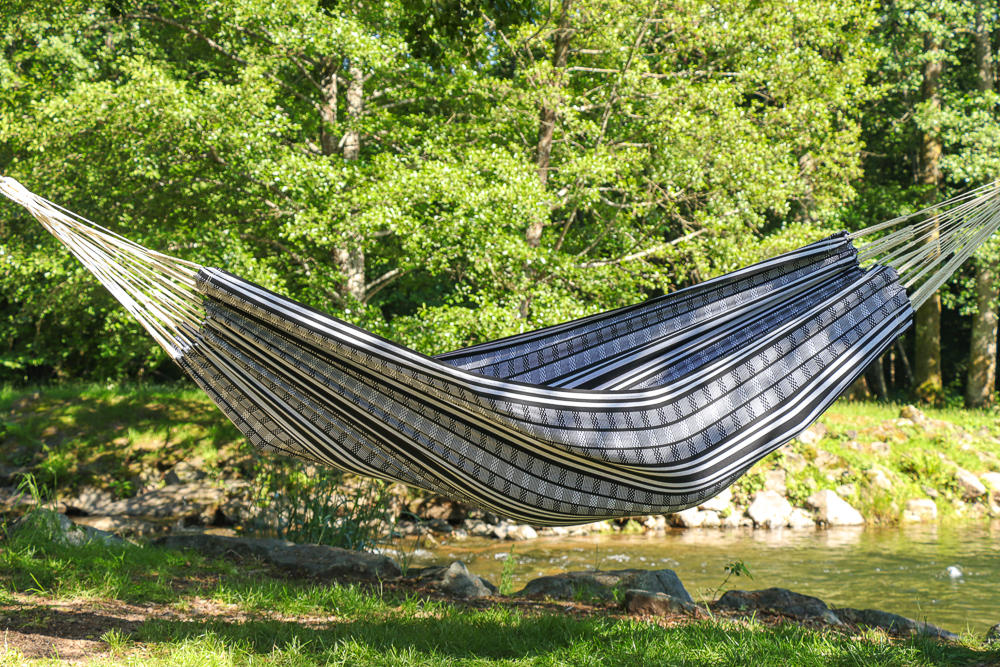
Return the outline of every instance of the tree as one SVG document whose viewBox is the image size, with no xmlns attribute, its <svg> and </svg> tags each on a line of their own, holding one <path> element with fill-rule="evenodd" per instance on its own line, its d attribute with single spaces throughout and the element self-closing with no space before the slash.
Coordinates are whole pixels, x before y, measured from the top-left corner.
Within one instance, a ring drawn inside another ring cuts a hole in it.
<svg viewBox="0 0 1000 667">
<path fill-rule="evenodd" d="M 976 311 L 973 318 L 968 378 L 966 383 L 965 404 L 969 407 L 981 407 L 992 404 L 996 382 L 998 320 L 997 311 L 997 301 L 1000 296 L 1000 278 L 997 274 L 997 260 L 995 244 L 984 249 L 977 260 L 975 285 Z M 997 18 L 995 6 L 990 16 L 985 1 L 977 3 L 975 17 L 975 52 L 977 75 L 977 88 L 982 95 L 987 117 L 993 115 L 990 111 L 995 102 L 995 71 L 991 33 L 991 22 L 995 27 Z M 989 178 L 999 175 L 995 171 Z"/>
<path fill-rule="evenodd" d="M 860 105 L 874 93 L 865 81 L 879 51 L 867 38 L 876 18 L 865 1 L 826 6 L 744 0 L 504 2 L 366 2 L 232 0 L 98 3 L 75 0 L 68 4 L 24 2 L 9 16 L 0 51 L 3 104 L 0 108 L 0 169 L 49 197 L 159 249 L 230 270 L 426 352 L 434 353 L 623 305 L 724 272 L 831 233 L 860 173 Z M 47 373 L 104 378 L 165 371 L 164 361 L 74 264 L 17 211 L 8 217 L 0 273 L 0 315 L 7 319 L 6 378 L 42 377 Z"/>
<path fill-rule="evenodd" d="M 917 310 L 915 321 L 915 378 L 918 393 L 925 398 L 932 399 L 940 395 L 943 385 L 941 370 L 941 297 L 936 293 Z M 922 73 L 921 95 L 924 113 L 933 118 L 941 109 L 940 81 L 944 65 L 940 41 L 932 27 L 923 36 L 925 52 Z M 939 196 L 941 175 L 940 164 L 942 145 L 939 126 L 932 121 L 921 132 L 919 183 L 927 187 L 928 203 L 933 203 Z M 927 243 L 934 244 L 938 242 L 937 224 Z"/>
</svg>

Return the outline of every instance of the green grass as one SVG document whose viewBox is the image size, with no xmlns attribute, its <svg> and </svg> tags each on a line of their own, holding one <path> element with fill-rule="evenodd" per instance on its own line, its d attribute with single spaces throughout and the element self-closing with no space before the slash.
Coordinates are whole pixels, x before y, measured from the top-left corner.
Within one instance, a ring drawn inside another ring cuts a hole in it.
<svg viewBox="0 0 1000 667">
<path fill-rule="evenodd" d="M 891 665 L 986 664 L 1000 660 L 1000 651 L 988 649 L 970 638 L 965 644 L 945 644 L 925 638 L 890 639 L 875 631 L 856 634 L 748 619 L 680 620 L 666 627 L 622 615 L 614 606 L 498 604 L 478 607 L 431 599 L 387 584 L 361 585 L 285 579 L 252 562 L 239 565 L 150 547 L 92 542 L 74 546 L 54 541 L 43 517 L 18 530 L 2 543 L 0 554 L 0 603 L 6 606 L 7 623 L 54 638 L 71 625 L 63 624 L 72 613 L 51 611 L 54 602 L 70 600 L 97 614 L 110 614 L 101 606 L 111 599 L 144 604 L 149 617 L 126 632 L 114 626 L 96 632 L 105 652 L 91 657 L 91 664 L 198 665 L 737 665 Z M 21 663 L 17 646 L 0 647 L 0 665 Z M 217 605 L 207 616 L 189 611 L 207 604 Z"/>
<path fill-rule="evenodd" d="M 224 466 L 245 466 L 248 470 L 253 460 L 239 433 L 201 391 L 188 387 L 134 386 L 128 388 L 66 385 L 34 390 L 0 389 L 0 464 L 30 468 L 42 486 L 52 490 L 70 490 L 87 483 L 126 496 L 134 492 L 132 479 L 152 468 L 164 469 L 182 460 L 199 459 L 209 473 L 216 473 Z"/>
<path fill-rule="evenodd" d="M 0 551 L 0 580 L 4 591 L 36 594 L 63 599 L 114 599 L 133 602 L 168 602 L 176 599 L 178 587 L 198 589 L 222 577 L 231 576 L 237 571 L 232 564 L 220 560 L 210 561 L 196 554 L 172 551 L 128 543 L 106 543 L 102 541 L 90 541 L 75 545 L 53 538 L 58 532 L 53 525 L 55 517 L 45 510 L 36 510 L 26 516 L 27 525 L 22 525 L 3 541 Z"/>
</svg>

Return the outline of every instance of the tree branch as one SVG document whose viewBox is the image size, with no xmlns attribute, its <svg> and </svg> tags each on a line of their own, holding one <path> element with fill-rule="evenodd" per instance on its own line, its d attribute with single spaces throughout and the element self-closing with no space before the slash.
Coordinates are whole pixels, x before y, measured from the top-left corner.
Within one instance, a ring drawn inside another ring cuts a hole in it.
<svg viewBox="0 0 1000 667">
<path fill-rule="evenodd" d="M 617 265 L 652 255 L 678 243 L 694 238 L 702 234 L 706 230 L 700 229 L 684 236 L 662 244 L 658 244 L 645 250 L 625 255 L 616 259 L 610 260 L 596 260 L 578 265 L 579 268 L 593 268 L 611 265 Z"/>
</svg>

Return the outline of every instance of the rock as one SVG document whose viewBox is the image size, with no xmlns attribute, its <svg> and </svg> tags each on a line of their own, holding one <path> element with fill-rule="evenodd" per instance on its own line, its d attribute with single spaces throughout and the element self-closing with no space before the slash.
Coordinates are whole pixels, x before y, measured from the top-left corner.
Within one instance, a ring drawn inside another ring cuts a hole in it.
<svg viewBox="0 0 1000 667">
<path fill-rule="evenodd" d="M 801 433 L 797 438 L 801 442 L 809 446 L 815 446 L 827 434 L 827 428 L 823 423 L 817 422 Z"/>
<path fill-rule="evenodd" d="M 86 486 L 81 488 L 76 496 L 62 500 L 68 514 L 81 515 L 97 515 L 108 514 L 107 509 L 116 503 L 115 497 L 109 492 L 90 486 Z"/>
<path fill-rule="evenodd" d="M 434 496 L 430 498 L 419 499 L 411 505 L 410 510 L 415 515 L 425 519 L 438 519 L 453 524 L 460 524 L 468 517 L 468 508 L 461 503 L 441 496 Z"/>
<path fill-rule="evenodd" d="M 886 491 L 891 491 L 894 487 L 893 482 L 888 472 L 880 466 L 876 466 L 869 470 L 866 474 L 870 484 L 874 487 Z"/>
<path fill-rule="evenodd" d="M 686 528 L 694 528 L 699 527 L 704 523 L 705 513 L 694 507 L 670 515 L 670 523 L 674 526 Z"/>
<path fill-rule="evenodd" d="M 955 476 L 962 494 L 963 499 L 967 501 L 974 500 L 986 494 L 987 490 L 985 486 L 975 474 L 963 468 L 960 467 L 955 470 Z"/>
<path fill-rule="evenodd" d="M 932 499 L 910 499 L 906 503 L 902 519 L 905 522 L 916 522 L 933 521 L 937 519 L 937 505 Z"/>
<path fill-rule="evenodd" d="M 668 524 L 667 519 L 664 515 L 652 515 L 647 517 L 643 520 L 642 524 L 647 531 L 657 532 L 661 532 L 665 530 Z"/>
<path fill-rule="evenodd" d="M 143 493 L 133 497 L 117 501 L 104 508 L 104 514 L 162 518 L 179 518 L 188 519 L 205 524 L 210 523 L 225 498 L 225 492 L 216 486 L 203 483 L 170 485 Z"/>
<path fill-rule="evenodd" d="M 164 482 L 168 485 L 174 485 L 187 484 L 197 482 L 207 477 L 207 473 L 193 462 L 181 461 L 173 466 L 164 476 Z"/>
<path fill-rule="evenodd" d="M 446 567 L 434 567 L 424 568 L 418 571 L 415 578 L 420 582 L 429 584 L 438 589 L 453 596 L 463 598 L 480 598 L 489 596 L 497 593 L 496 587 L 483 578 L 470 573 L 464 563 L 460 561 L 455 561 Z"/>
<path fill-rule="evenodd" d="M 73 518 L 76 525 L 89 527 L 125 538 L 140 539 L 147 539 L 162 534 L 168 530 L 168 526 L 130 517 L 116 516 L 84 516 Z"/>
<path fill-rule="evenodd" d="M 837 456 L 825 450 L 818 450 L 813 463 L 821 470 L 828 469 L 840 464 L 840 458 Z"/>
<path fill-rule="evenodd" d="M 192 550 L 211 556 L 234 556 L 242 558 L 255 557 L 294 574 L 323 578 L 391 579 L 400 576 L 400 570 L 394 561 L 385 556 L 348 550 L 324 545 L 301 545 L 278 539 L 241 538 L 206 534 L 188 534 L 184 535 L 171 535 L 153 540 L 151 544 L 171 549 Z"/>
<path fill-rule="evenodd" d="M 813 517 L 807 512 L 800 508 L 794 508 L 788 519 L 788 527 L 795 529 L 814 528 L 816 523 Z"/>
<path fill-rule="evenodd" d="M 522 597 L 560 599 L 566 600 L 595 598 L 607 600 L 614 599 L 616 591 L 623 592 L 632 589 L 641 590 L 651 593 L 664 593 L 684 602 L 693 603 L 693 601 L 674 571 L 668 569 L 652 570 L 627 569 L 611 571 L 580 571 L 542 577 L 529 581 L 525 587 L 515 595 Z"/>
<path fill-rule="evenodd" d="M 782 469 L 772 469 L 765 472 L 764 487 L 765 490 L 773 491 L 784 497 L 787 493 L 787 473 Z"/>
<path fill-rule="evenodd" d="M 900 419 L 908 420 L 919 426 L 925 427 L 929 425 L 929 421 L 922 411 L 912 405 L 906 405 L 901 410 L 899 416 Z"/>
<path fill-rule="evenodd" d="M 990 488 L 992 498 L 995 500 L 1000 501 L 1000 472 L 987 472 L 982 474 L 980 478 L 983 483 Z"/>
<path fill-rule="evenodd" d="M 845 497 L 849 497 L 855 495 L 856 491 L 856 486 L 852 482 L 847 484 L 838 485 L 835 490 L 836 495 L 840 496 L 841 498 Z"/>
<path fill-rule="evenodd" d="M 984 637 L 984 643 L 989 645 L 996 644 L 1000 643 L 1000 623 L 999 623 L 992 626 L 986 633 Z"/>
<path fill-rule="evenodd" d="M 817 521 L 822 524 L 830 526 L 862 525 L 866 522 L 860 513 L 831 490 L 825 489 L 816 492 L 808 497 L 805 502 L 808 507 L 816 512 Z"/>
<path fill-rule="evenodd" d="M 723 513 L 730 508 L 732 500 L 732 491 L 730 487 L 727 487 L 717 495 L 699 505 L 697 509 L 714 511 L 719 513 Z"/>
<path fill-rule="evenodd" d="M 792 511 L 792 506 L 783 496 L 771 490 L 766 490 L 756 494 L 747 512 L 756 527 L 776 528 L 785 526 Z"/>
<path fill-rule="evenodd" d="M 706 528 L 718 527 L 722 525 L 722 521 L 718 512 L 708 510 L 701 512 L 702 516 L 702 522 L 701 527 Z"/>
<path fill-rule="evenodd" d="M 889 443 L 882 441 L 875 441 L 870 444 L 870 448 L 873 453 L 880 454 L 889 454 L 891 451 L 891 446 Z"/>
<path fill-rule="evenodd" d="M 633 614 L 652 615 L 665 615 L 681 613 L 700 617 L 702 610 L 693 603 L 679 599 L 668 594 L 651 592 L 643 590 L 630 589 L 625 592 L 623 606 L 626 611 Z"/>
<path fill-rule="evenodd" d="M 960 636 L 933 625 L 916 621 L 896 614 L 872 609 L 861 610 L 849 608 L 837 608 L 832 611 L 844 622 L 856 626 L 876 627 L 894 634 L 909 634 L 913 633 L 929 635 L 941 639 L 952 641 L 958 641 Z"/>
<path fill-rule="evenodd" d="M 79 546 L 93 540 L 101 541 L 110 544 L 123 544 L 123 539 L 108 532 L 87 526 L 78 526 L 66 515 L 46 509 L 35 509 L 12 522 L 8 530 L 13 534 L 21 530 L 30 530 L 43 531 L 50 536 L 53 541 L 74 546 Z"/>
<path fill-rule="evenodd" d="M 721 525 L 726 528 L 735 528 L 740 526 L 745 519 L 743 509 L 737 506 L 734 506 L 731 512 L 727 515 L 720 517 Z M 752 524 L 752 520 L 746 519 L 748 521 Z"/>
<path fill-rule="evenodd" d="M 419 532 L 424 533 L 429 532 L 427 531 L 438 533 L 451 533 L 453 529 L 452 525 L 443 519 L 427 519 L 418 526 Z"/>
<path fill-rule="evenodd" d="M 506 530 L 505 539 L 519 541 L 534 539 L 538 537 L 537 531 L 529 525 L 521 524 L 515 524 L 510 526 Z"/>
<path fill-rule="evenodd" d="M 757 591 L 745 591 L 729 590 L 716 602 L 712 605 L 712 609 L 740 611 L 771 611 L 800 620 L 819 620 L 832 625 L 842 625 L 841 619 L 820 599 L 800 594 L 781 588 L 771 588 Z"/>
<path fill-rule="evenodd" d="M 928 485 L 922 485 L 921 490 L 930 498 L 935 499 L 939 497 L 939 492 L 934 488 Z"/>
</svg>

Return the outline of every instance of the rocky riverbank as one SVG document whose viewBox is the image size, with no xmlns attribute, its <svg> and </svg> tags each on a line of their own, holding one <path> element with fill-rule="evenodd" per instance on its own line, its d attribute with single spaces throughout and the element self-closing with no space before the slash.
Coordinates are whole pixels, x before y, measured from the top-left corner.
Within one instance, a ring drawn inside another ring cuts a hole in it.
<svg viewBox="0 0 1000 667">
<path fill-rule="evenodd" d="M 386 505 L 373 531 L 385 538 L 418 534 L 434 539 L 460 540 L 471 536 L 517 541 L 543 536 L 571 536 L 600 532 L 660 532 L 669 528 L 722 530 L 733 528 L 809 530 L 831 526 L 944 521 L 1000 515 L 1000 440 L 995 419 L 963 424 L 927 415 L 911 405 L 896 409 L 896 416 L 884 418 L 886 408 L 841 404 L 788 445 L 758 464 L 734 485 L 701 505 L 670 515 L 655 515 L 569 527 L 538 527 L 518 524 L 456 502 L 396 486 L 383 495 Z M 204 426 L 205 420 L 223 419 L 197 401 L 197 421 L 187 412 L 175 415 L 173 406 L 153 404 L 158 412 L 137 415 L 165 434 L 157 447 L 151 436 L 129 424 L 130 414 L 116 413 L 110 432 L 126 434 L 103 440 L 101 406 L 53 401 L 38 393 L 15 400 L 5 415 L 0 463 L 0 505 L 10 513 L 31 500 L 15 487 L 27 472 L 35 475 L 56 492 L 56 507 L 79 523 L 133 537 L 146 539 L 189 527 L 226 527 L 245 532 L 269 524 L 260 509 L 260 468 L 235 433 L 208 451 L 204 441 L 220 427 Z M 86 434 L 66 425 L 68 412 L 94 409 L 93 422 Z M 289 462 L 307 482 L 299 489 L 307 513 L 311 494 L 308 481 L 317 470 Z M 349 479 L 333 492 L 349 508 L 359 482 Z"/>
<path fill-rule="evenodd" d="M 726 590 L 714 600 L 695 602 L 673 569 L 648 570 L 636 569 L 573 571 L 531 579 L 518 591 L 503 594 L 494 583 L 470 571 L 460 560 L 445 566 L 405 569 L 387 556 L 318 545 L 296 544 L 283 540 L 234 537 L 200 533 L 159 537 L 150 543 L 160 548 L 196 552 L 211 558 L 226 558 L 246 567 L 270 569 L 284 576 L 321 581 L 366 582 L 456 600 L 484 600 L 499 604 L 520 601 L 566 601 L 596 605 L 639 617 L 687 617 L 693 619 L 776 617 L 811 627 L 843 629 L 853 633 L 869 628 L 895 636 L 918 634 L 956 643 L 960 636 L 934 625 L 882 610 L 830 606 L 820 599 L 781 588 L 757 590 Z M 93 541 L 120 544 L 121 537 L 100 530 L 75 526 L 67 516 L 44 510 L 33 514 L 27 524 L 38 530 L 38 521 L 49 521 L 51 540 L 77 545 Z M 989 629 L 983 639 L 985 644 L 1000 642 L 1000 624 Z M 7 529 L 11 536 L 23 527 L 16 522 Z"/>
</svg>

